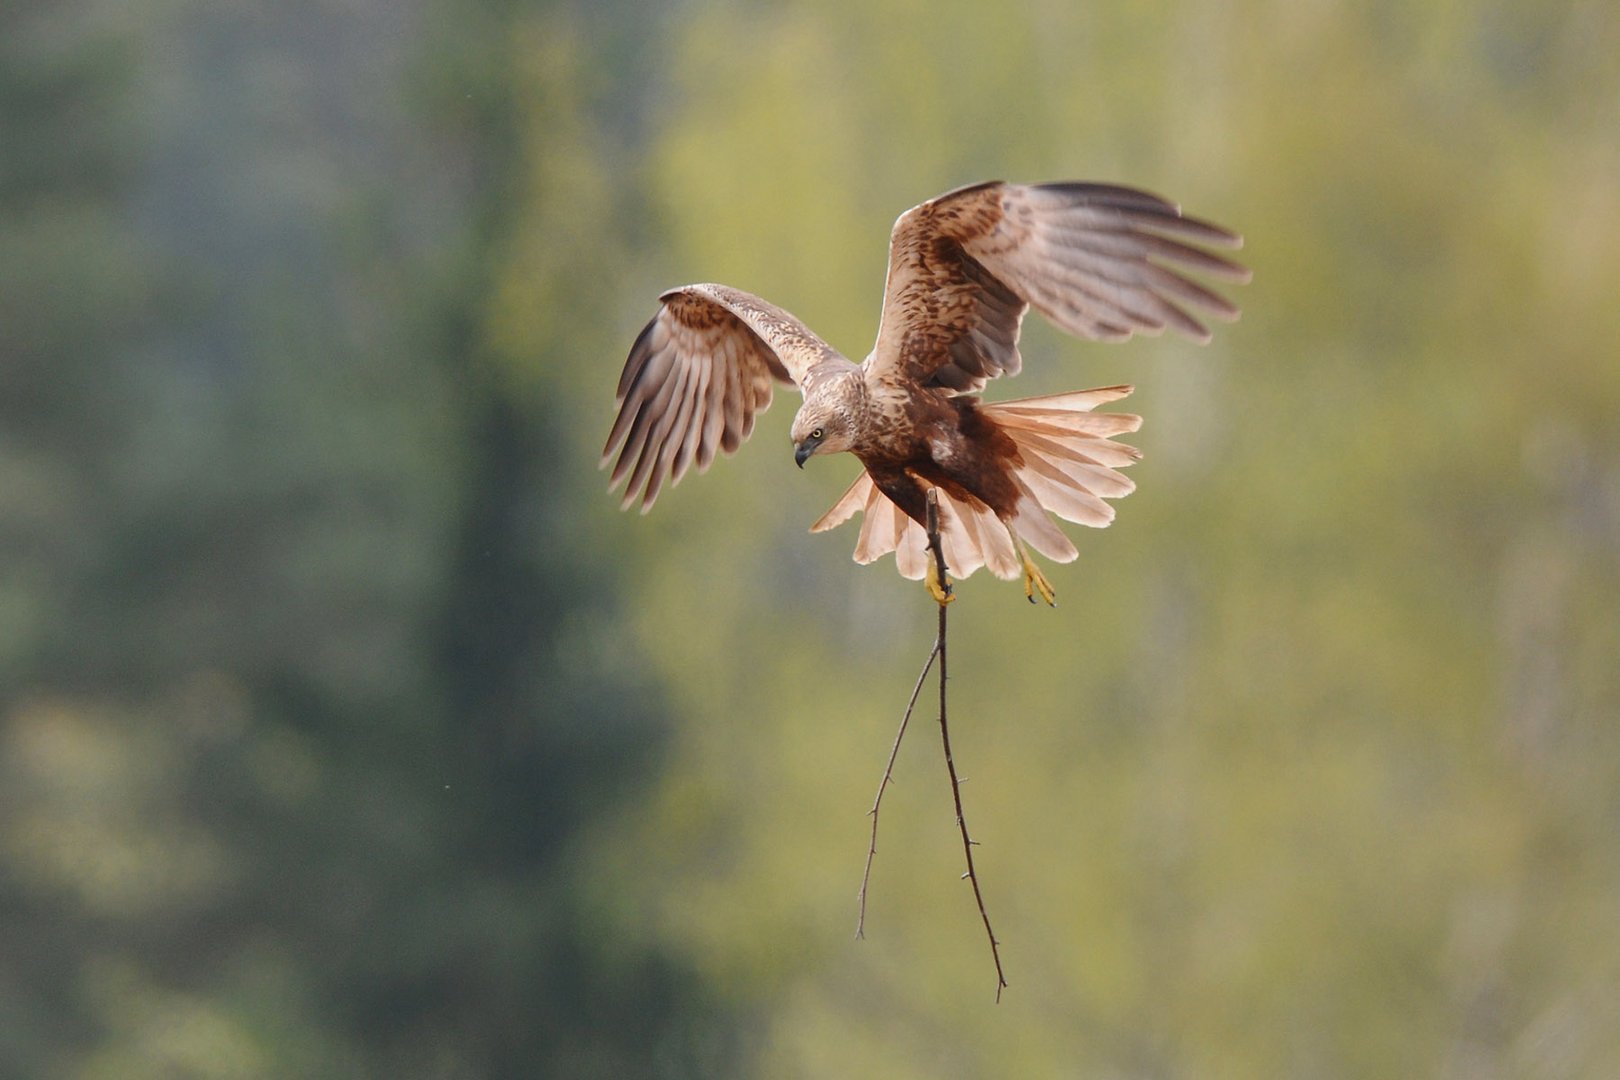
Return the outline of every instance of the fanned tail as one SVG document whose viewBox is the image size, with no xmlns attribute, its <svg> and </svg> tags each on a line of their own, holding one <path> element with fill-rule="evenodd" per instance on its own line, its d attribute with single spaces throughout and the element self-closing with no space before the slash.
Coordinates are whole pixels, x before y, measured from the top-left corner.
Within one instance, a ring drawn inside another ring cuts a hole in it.
<svg viewBox="0 0 1620 1080">
<path fill-rule="evenodd" d="M 921 579 L 928 568 L 925 531 L 879 491 L 864 469 L 839 501 L 810 528 L 812 532 L 826 531 L 849 520 L 857 511 L 864 515 L 853 557 L 862 566 L 894 551 L 900 575 L 913 580 Z M 960 500 L 939 488 L 941 539 L 950 573 L 960 579 L 987 565 L 999 578 L 1017 577 L 1021 568 L 1009 534 L 993 512 L 983 502 Z"/>
<path fill-rule="evenodd" d="M 1000 579 L 1018 579 L 1023 570 L 1009 530 L 1040 553 L 1059 563 L 1078 557 L 1073 543 L 1046 515 L 1047 510 L 1068 521 L 1092 527 L 1106 527 L 1115 515 L 1107 500 L 1122 497 L 1134 490 L 1134 483 L 1117 470 L 1131 465 L 1142 456 L 1136 448 L 1113 441 L 1113 437 L 1139 429 L 1139 415 L 1092 412 L 1096 406 L 1126 397 L 1134 387 L 1116 386 L 979 406 L 981 410 L 1012 438 L 1021 459 L 1012 469 L 1021 494 L 1010 520 L 1005 525 L 989 507 L 975 498 L 960 499 L 939 488 L 942 543 L 950 573 L 962 579 L 984 566 Z M 836 527 L 860 512 L 864 517 L 854 553 L 856 563 L 866 564 L 895 551 L 897 568 L 906 579 L 922 579 L 927 567 L 925 531 L 880 492 L 864 469 L 844 495 L 810 529 L 816 533 Z"/>
</svg>

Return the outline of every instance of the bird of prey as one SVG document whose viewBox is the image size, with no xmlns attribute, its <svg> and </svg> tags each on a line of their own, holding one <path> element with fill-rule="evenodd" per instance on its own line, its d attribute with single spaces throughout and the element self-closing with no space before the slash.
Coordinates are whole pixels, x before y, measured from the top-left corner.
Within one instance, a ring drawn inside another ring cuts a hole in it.
<svg viewBox="0 0 1620 1080">
<path fill-rule="evenodd" d="M 787 312 L 745 291 L 712 283 L 670 289 L 630 351 L 617 388 L 618 413 L 603 453 L 603 466 L 613 462 L 610 488 L 629 477 L 622 504 L 649 510 L 664 486 L 738 448 L 772 398 L 773 382 L 794 383 L 804 396 L 790 431 L 798 466 L 814 455 L 850 451 L 865 469 L 838 502 L 810 528 L 815 533 L 865 514 L 853 558 L 864 565 L 893 550 L 902 576 L 923 579 L 941 605 L 953 595 L 926 552 L 925 511 L 928 489 L 936 489 L 945 564 L 959 578 L 983 566 L 1004 580 L 1023 575 L 1026 597 L 1055 603 L 1052 587 L 1025 546 L 1059 563 L 1074 560 L 1077 550 L 1046 512 L 1081 525 L 1105 527 L 1115 514 L 1105 500 L 1127 495 L 1135 485 L 1119 471 L 1141 455 L 1113 437 L 1138 429 L 1139 416 L 1092 411 L 1132 392 L 1122 385 L 991 404 L 976 396 L 991 378 L 1020 372 L 1019 328 L 1030 305 L 1068 333 L 1097 341 L 1119 341 L 1172 329 L 1201 344 L 1211 336 L 1195 314 L 1233 321 L 1237 306 L 1188 275 L 1194 273 L 1238 283 L 1249 280 L 1249 270 L 1204 248 L 1240 248 L 1238 234 L 1188 216 L 1159 196 L 1121 186 L 1075 182 L 1022 185 L 991 180 L 953 190 L 904 212 L 893 227 L 877 343 L 861 364 L 852 363 Z"/>
</svg>

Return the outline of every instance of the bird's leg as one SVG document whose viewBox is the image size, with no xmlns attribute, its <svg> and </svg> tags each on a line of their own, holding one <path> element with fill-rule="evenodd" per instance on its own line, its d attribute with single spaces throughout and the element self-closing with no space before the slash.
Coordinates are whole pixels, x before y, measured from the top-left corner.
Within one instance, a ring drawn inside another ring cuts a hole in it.
<svg viewBox="0 0 1620 1080">
<path fill-rule="evenodd" d="M 1055 607 L 1055 590 L 1042 572 L 1031 558 L 1022 540 L 1015 538 L 1024 571 L 1024 584 L 1026 597 L 1032 604 L 1036 602 L 1036 592 L 1050 606 Z"/>
<path fill-rule="evenodd" d="M 927 540 L 927 558 L 926 585 L 930 593 L 942 609 L 955 599 L 948 574 L 940 531 L 941 527 L 938 490 L 930 488 L 923 493 L 923 514 L 921 519 Z M 941 621 L 946 617 L 941 609 L 940 615 Z"/>
<path fill-rule="evenodd" d="M 930 552 L 928 558 L 925 584 L 932 597 L 942 606 L 951 602 L 956 598 L 948 575 L 940 573 L 938 559 Z"/>
</svg>

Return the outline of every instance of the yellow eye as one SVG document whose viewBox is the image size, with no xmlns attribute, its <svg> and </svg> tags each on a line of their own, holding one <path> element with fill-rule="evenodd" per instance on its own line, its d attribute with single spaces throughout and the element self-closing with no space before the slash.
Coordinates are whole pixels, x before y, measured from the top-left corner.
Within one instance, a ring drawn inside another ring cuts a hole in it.
<svg viewBox="0 0 1620 1080">
<path fill-rule="evenodd" d="M 819 440 L 824 437 L 824 430 L 818 427 L 811 432 L 810 439 Z"/>
</svg>

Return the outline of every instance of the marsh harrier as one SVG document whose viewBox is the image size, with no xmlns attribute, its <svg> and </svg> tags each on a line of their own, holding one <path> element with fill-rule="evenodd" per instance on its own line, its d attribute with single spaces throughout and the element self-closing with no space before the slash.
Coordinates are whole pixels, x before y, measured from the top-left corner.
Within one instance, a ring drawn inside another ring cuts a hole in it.
<svg viewBox="0 0 1620 1080">
<path fill-rule="evenodd" d="M 875 346 L 862 364 L 852 363 L 785 311 L 747 292 L 712 283 L 670 289 L 631 349 L 617 388 L 618 412 L 602 456 L 613 463 L 611 487 L 628 478 L 622 505 L 649 510 L 664 486 L 738 448 L 772 398 L 773 381 L 796 384 L 804 400 L 790 428 L 795 460 L 848 450 L 866 467 L 845 494 L 810 529 L 818 533 L 865 513 L 853 558 L 864 565 L 893 550 L 902 576 L 924 578 L 940 604 L 951 597 L 927 553 L 923 525 L 927 490 L 937 488 L 946 564 L 960 578 L 983 566 L 1002 579 L 1023 574 L 1026 596 L 1054 602 L 1053 588 L 1028 554 L 1026 545 L 1057 562 L 1073 561 L 1078 551 L 1046 513 L 1086 526 L 1106 527 L 1115 513 L 1105 500 L 1127 495 L 1135 485 L 1118 471 L 1141 455 L 1113 437 L 1138 429 L 1139 416 L 1092 411 L 1132 392 L 1124 385 L 994 403 L 976 397 L 990 378 L 1020 372 L 1020 323 L 1030 305 L 1070 334 L 1104 342 L 1173 330 L 1203 344 L 1211 335 L 1196 315 L 1235 320 L 1237 306 L 1187 275 L 1192 272 L 1241 284 L 1249 271 L 1200 247 L 1238 248 L 1239 235 L 1182 214 L 1176 205 L 1140 190 L 1093 183 L 1017 184 L 986 182 L 954 190 L 904 212 L 893 226 L 882 312 Z"/>
</svg>

